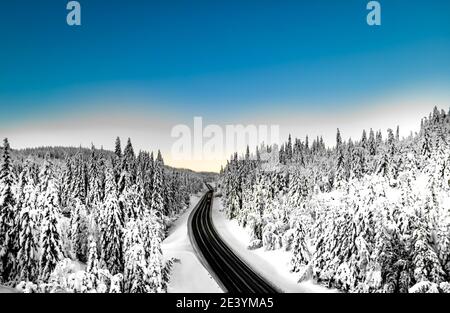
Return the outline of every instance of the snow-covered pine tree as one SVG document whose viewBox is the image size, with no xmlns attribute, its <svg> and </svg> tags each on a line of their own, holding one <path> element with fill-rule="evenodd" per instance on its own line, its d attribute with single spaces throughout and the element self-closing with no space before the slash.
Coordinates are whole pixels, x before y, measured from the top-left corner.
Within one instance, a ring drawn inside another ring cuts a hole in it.
<svg viewBox="0 0 450 313">
<path fill-rule="evenodd" d="M 13 183 L 13 176 L 9 142 L 7 138 L 4 139 L 3 147 L 2 164 L 0 170 L 0 280 L 7 281 L 9 280 L 15 262 L 17 250 L 17 237 L 18 235 L 15 220 L 15 214 L 17 210 L 16 205 L 16 201 L 14 197 L 12 189 Z"/>
<path fill-rule="evenodd" d="M 38 215 L 37 216 L 37 225 L 39 228 L 43 217 L 45 203 L 46 201 L 46 193 L 48 186 L 49 182 L 54 178 L 52 166 L 49 153 L 46 153 L 43 164 L 40 169 L 38 174 L 38 178 L 36 188 Z"/>
<path fill-rule="evenodd" d="M 117 158 L 121 158 L 122 157 L 121 142 L 119 137 L 116 137 L 115 146 L 115 155 Z"/>
<path fill-rule="evenodd" d="M 84 204 L 86 203 L 87 191 L 88 186 L 87 175 L 86 162 L 84 162 L 83 156 L 80 148 L 75 156 L 74 161 L 74 168 L 73 185 L 72 198 L 77 198 Z"/>
<path fill-rule="evenodd" d="M 96 242 L 92 236 L 89 239 L 89 249 L 87 263 L 86 271 L 91 274 L 95 276 L 98 280 L 99 270 L 99 261 Z"/>
<path fill-rule="evenodd" d="M 72 165 L 72 158 L 68 156 L 66 156 L 64 172 L 63 171 L 62 186 L 61 203 L 62 207 L 66 207 L 69 203 L 71 199 L 73 193 L 74 183 Z"/>
<path fill-rule="evenodd" d="M 48 187 L 49 183 L 54 177 L 53 178 L 52 164 L 50 160 L 50 155 L 48 152 L 45 156 L 43 164 L 41 167 L 39 174 L 37 189 L 38 193 L 43 195 L 45 194 Z M 45 200 L 45 196 L 43 196 L 44 202 Z"/>
<path fill-rule="evenodd" d="M 86 212 L 86 208 L 84 204 L 78 198 L 74 198 L 72 206 L 73 206 L 71 213 L 70 226 L 71 241 L 72 251 L 72 256 L 76 259 L 82 262 L 86 262 L 87 258 L 88 248 L 88 238 L 87 229 Z"/>
<path fill-rule="evenodd" d="M 374 156 L 376 153 L 376 146 L 374 133 L 371 127 L 369 134 L 368 145 L 369 155 Z"/>
<path fill-rule="evenodd" d="M 410 241 L 411 245 L 412 262 L 414 267 L 414 278 L 415 282 L 418 282 L 426 280 L 438 284 L 444 281 L 445 277 L 445 273 L 443 269 L 436 249 L 436 245 L 433 241 L 432 234 L 432 230 L 430 220 L 434 213 L 430 211 L 433 210 L 433 204 L 429 199 L 424 205 L 421 211 L 416 214 L 410 221 L 409 226 L 411 233 Z"/>
<path fill-rule="evenodd" d="M 41 246 L 40 261 L 40 277 L 42 281 L 47 281 L 58 263 L 62 259 L 61 240 L 58 225 L 58 215 L 59 205 L 57 188 L 54 180 L 50 180 L 48 183 L 45 194 L 44 210 L 43 215 L 41 229 L 41 241 L 40 248 Z"/>
<path fill-rule="evenodd" d="M 164 170 L 162 160 L 160 152 L 158 152 L 158 157 L 155 161 L 153 172 L 153 185 L 152 189 L 151 208 L 160 218 L 165 215 L 164 209 L 165 205 L 164 200 Z"/>
<path fill-rule="evenodd" d="M 148 268 L 141 232 L 139 221 L 134 220 L 127 223 L 125 234 L 124 247 L 125 260 L 124 273 L 124 292 L 135 293 L 145 293 L 150 291 L 147 272 Z"/>
<path fill-rule="evenodd" d="M 136 177 L 136 160 L 134 150 L 130 138 L 128 138 L 126 146 L 125 146 L 123 155 L 124 159 L 123 166 L 125 166 L 121 169 L 124 170 L 128 172 L 130 176 L 131 183 L 135 183 Z"/>
<path fill-rule="evenodd" d="M 297 209 L 300 208 L 301 204 L 304 199 L 302 180 L 303 178 L 299 169 L 295 169 L 292 174 L 289 182 L 288 199 L 290 205 L 293 209 Z"/>
<path fill-rule="evenodd" d="M 364 129 L 362 134 L 361 141 L 361 147 L 364 149 L 368 148 L 367 147 L 368 142 L 367 141 L 367 134 L 365 129 Z"/>
<path fill-rule="evenodd" d="M 290 262 L 291 266 L 291 269 L 294 273 L 299 271 L 310 262 L 311 258 L 311 254 L 308 248 L 306 243 L 307 235 L 301 222 L 298 218 L 294 225 L 294 236 L 292 257 Z"/>
<path fill-rule="evenodd" d="M 286 158 L 288 162 L 291 162 L 292 160 L 292 143 L 291 136 L 289 133 L 288 140 L 288 141 L 286 145 Z"/>
<path fill-rule="evenodd" d="M 106 179 L 106 195 L 103 207 L 101 248 L 102 254 L 102 260 L 109 271 L 114 275 L 123 272 L 123 237 L 124 217 L 119 205 L 117 187 L 114 178 L 113 169 L 109 167 L 107 170 Z"/>
<path fill-rule="evenodd" d="M 150 292 L 155 293 L 160 293 L 166 291 L 166 283 L 163 279 L 163 272 L 164 268 L 162 260 L 161 239 L 157 234 L 157 230 L 155 228 L 155 232 L 151 240 L 151 252 L 149 258 L 149 266 L 147 275 L 148 275 L 147 279 L 149 282 L 150 288 Z"/>
<path fill-rule="evenodd" d="M 38 276 L 39 263 L 38 246 L 38 231 L 36 223 L 37 213 L 37 208 L 36 189 L 33 180 L 28 177 L 23 192 L 23 201 L 18 222 L 20 223 L 19 230 L 20 228 L 19 237 L 19 248 L 17 258 L 17 277 L 18 281 L 35 281 Z"/>
<path fill-rule="evenodd" d="M 103 165 L 104 161 L 101 156 L 99 156 L 94 146 L 92 144 L 91 150 L 91 154 L 88 163 L 88 181 L 87 204 L 91 210 L 97 210 L 101 204 L 104 198 L 104 170 Z M 96 211 L 95 214 L 99 214 Z"/>
<path fill-rule="evenodd" d="M 336 174 L 335 181 L 336 181 L 338 186 L 340 186 L 346 182 L 348 178 L 349 174 L 349 164 L 348 166 L 349 161 L 348 152 L 346 154 L 345 147 L 345 146 L 342 141 L 341 136 L 339 129 L 337 130 L 336 143 L 336 155 L 337 153 L 336 160 L 336 165 L 335 176 Z M 349 146 L 349 152 L 351 151 L 350 144 Z"/>
</svg>

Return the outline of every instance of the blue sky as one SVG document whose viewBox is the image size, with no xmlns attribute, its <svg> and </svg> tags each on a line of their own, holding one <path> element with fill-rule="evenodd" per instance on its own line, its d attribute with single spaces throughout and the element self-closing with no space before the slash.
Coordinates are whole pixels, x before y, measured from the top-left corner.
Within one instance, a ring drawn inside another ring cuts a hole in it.
<svg viewBox="0 0 450 313">
<path fill-rule="evenodd" d="M 218 0 L 214 1 L 176 0 L 153 1 L 81 0 L 82 24 L 79 28 L 66 25 L 66 1 L 40 0 L 3 2 L 0 9 L 0 110 L 0 123 L 14 124 L 41 117 L 70 115 L 76 112 L 104 111 L 105 105 L 121 111 L 146 111 L 150 114 L 165 116 L 176 115 L 182 120 L 200 114 L 217 122 L 232 121 L 235 117 L 286 112 L 326 112 L 330 110 L 351 110 L 356 106 L 363 106 L 387 95 L 408 94 L 410 90 L 448 94 L 450 83 L 450 2 L 445 0 L 380 1 L 382 8 L 382 26 L 370 28 L 366 23 L 366 0 L 325 1 Z"/>
</svg>

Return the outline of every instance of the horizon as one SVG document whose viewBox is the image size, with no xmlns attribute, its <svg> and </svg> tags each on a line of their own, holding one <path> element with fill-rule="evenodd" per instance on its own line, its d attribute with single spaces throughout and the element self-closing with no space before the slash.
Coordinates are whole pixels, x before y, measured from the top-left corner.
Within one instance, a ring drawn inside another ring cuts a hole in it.
<svg viewBox="0 0 450 313">
<path fill-rule="evenodd" d="M 335 130 L 333 134 L 310 136 L 309 134 L 305 134 L 302 136 L 295 136 L 290 133 L 285 137 L 280 138 L 280 143 L 284 143 L 288 140 L 288 136 L 291 135 L 292 139 L 300 139 L 303 143 L 306 136 L 310 137 L 310 142 L 316 139 L 316 137 L 324 138 L 332 136 L 335 138 L 337 129 L 339 129 L 343 142 L 347 142 L 350 140 L 359 141 L 363 131 L 367 132 L 371 129 L 375 132 L 380 131 L 382 134 L 384 140 L 386 140 L 387 130 L 390 128 L 395 131 L 396 127 L 398 126 L 400 130 L 400 139 L 402 140 L 411 135 L 417 135 L 420 128 L 421 121 L 428 118 L 435 108 L 433 107 L 428 113 L 423 115 L 417 122 L 414 130 L 405 131 L 400 125 L 395 125 L 384 129 L 368 128 L 361 128 L 359 136 L 351 137 L 353 136 L 347 136 L 342 132 L 342 128 L 338 127 Z M 160 151 L 159 149 L 153 150 L 136 148 L 131 137 L 123 137 L 117 136 L 111 139 L 112 145 L 98 144 L 91 142 L 91 147 L 81 145 L 49 145 L 27 146 L 16 147 L 11 141 L 9 137 L 4 137 L 8 140 L 12 150 L 19 151 L 28 149 L 51 148 L 63 148 L 82 149 L 91 150 L 93 145 L 95 150 L 99 151 L 101 150 L 114 153 L 115 138 L 119 137 L 121 143 L 122 153 L 123 151 L 127 140 L 130 138 L 136 157 L 140 151 L 156 154 Z M 176 169 L 185 170 L 190 170 L 199 173 L 212 173 L 216 174 L 220 172 L 220 168 L 225 166 L 227 162 L 231 159 L 231 156 L 224 160 L 224 163 L 220 163 L 218 170 L 199 170 L 187 167 L 179 166 L 175 166 L 166 162 L 166 156 L 162 153 L 165 165 Z M 325 145 L 327 149 L 332 149 L 336 146 L 336 142 L 331 142 L 324 140 Z M 450 105 L 447 109 L 439 106 L 434 106 L 440 111 L 450 112 Z M 256 146 L 254 147 L 250 147 L 250 155 L 255 155 L 256 150 Z M 239 159 L 243 157 L 246 151 L 237 151 Z"/>
</svg>

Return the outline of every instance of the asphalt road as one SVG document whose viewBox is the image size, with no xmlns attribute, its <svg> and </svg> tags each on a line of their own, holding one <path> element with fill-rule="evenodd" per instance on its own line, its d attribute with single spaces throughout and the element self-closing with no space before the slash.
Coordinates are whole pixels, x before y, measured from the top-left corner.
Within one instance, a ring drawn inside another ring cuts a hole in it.
<svg viewBox="0 0 450 313">
<path fill-rule="evenodd" d="M 189 235 L 195 249 L 205 267 L 207 268 L 225 292 L 236 293 L 277 293 L 278 291 L 266 281 L 257 274 L 236 255 L 227 245 L 218 234 L 213 225 L 211 214 L 211 209 L 213 198 L 213 192 L 210 186 L 207 186 L 210 190 L 203 196 L 190 216 L 190 222 Z"/>
</svg>

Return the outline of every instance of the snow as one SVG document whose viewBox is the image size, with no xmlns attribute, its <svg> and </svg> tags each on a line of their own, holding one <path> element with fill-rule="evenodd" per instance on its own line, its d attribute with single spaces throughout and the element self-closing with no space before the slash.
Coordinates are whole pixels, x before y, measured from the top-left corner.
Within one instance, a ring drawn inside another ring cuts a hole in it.
<svg viewBox="0 0 450 313">
<path fill-rule="evenodd" d="M 81 262 L 77 260 L 72 260 L 71 263 L 71 268 L 74 273 L 81 271 L 86 271 L 86 264 Z"/>
<path fill-rule="evenodd" d="M 0 285 L 0 293 L 16 293 L 19 292 L 14 289 L 9 287 L 8 287 Z"/>
<path fill-rule="evenodd" d="M 311 280 L 305 281 L 301 283 L 297 283 L 298 279 L 298 274 L 290 272 L 288 264 L 291 256 L 291 252 L 282 250 L 265 251 L 263 247 L 255 250 L 248 250 L 247 246 L 250 241 L 250 237 L 246 230 L 238 225 L 236 220 L 228 220 L 225 215 L 220 198 L 214 198 L 212 212 L 212 217 L 214 225 L 219 233 L 237 255 L 253 269 L 264 278 L 283 292 L 292 293 L 311 293 L 318 292 L 322 293 L 329 292 L 334 292 L 336 291 L 316 284 Z"/>
<path fill-rule="evenodd" d="M 170 228 L 168 237 L 162 243 L 162 247 L 164 258 L 167 259 L 174 258 L 180 261 L 174 263 L 168 286 L 168 293 L 221 293 L 222 290 L 199 261 L 191 245 L 188 235 L 188 227 L 187 223 L 190 214 L 197 203 L 202 196 L 195 195 L 191 197 L 190 208 L 179 217 Z"/>
</svg>

